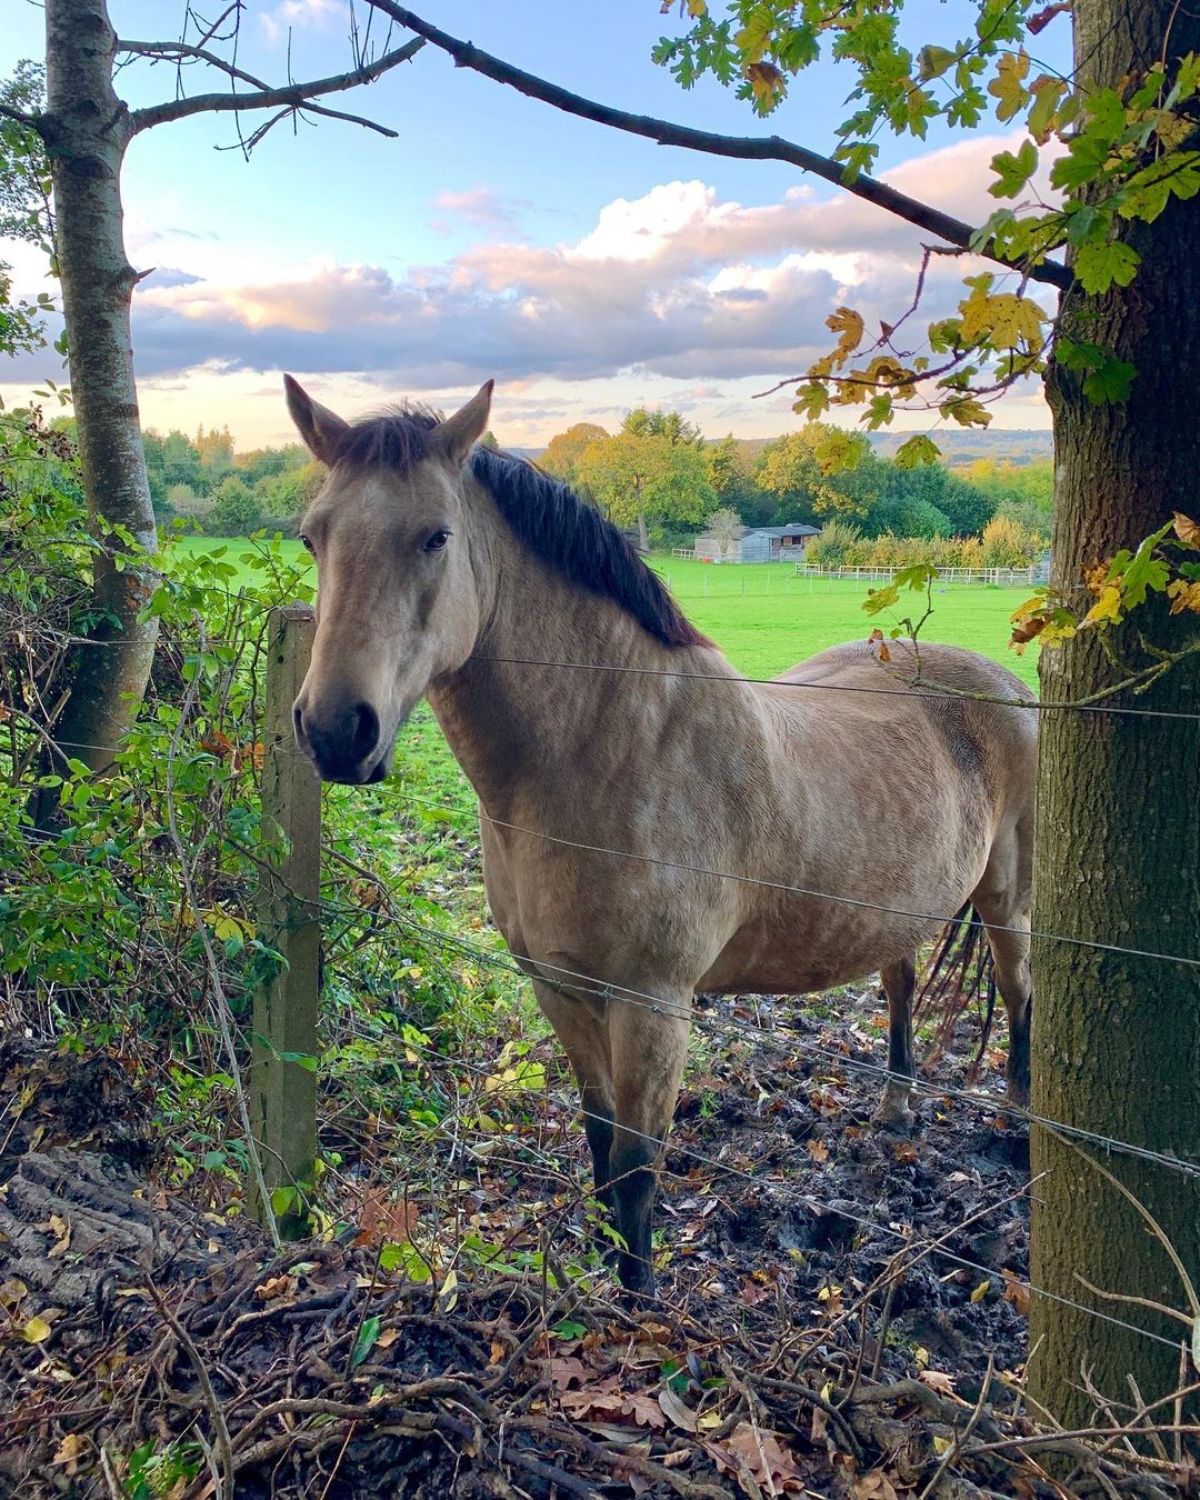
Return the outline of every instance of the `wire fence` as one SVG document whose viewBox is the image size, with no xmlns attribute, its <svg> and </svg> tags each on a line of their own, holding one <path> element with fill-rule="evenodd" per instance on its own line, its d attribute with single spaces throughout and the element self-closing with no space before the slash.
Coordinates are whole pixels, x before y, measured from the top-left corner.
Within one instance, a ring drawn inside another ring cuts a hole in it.
<svg viewBox="0 0 1200 1500">
<path fill-rule="evenodd" d="M 482 964 L 502 968 L 520 978 L 536 976 L 568 992 L 641 1008 L 651 1013 L 685 1019 L 803 1057 L 808 1056 L 882 1082 L 898 1082 L 930 1097 L 953 1098 L 996 1114 L 1007 1114 L 1075 1141 L 1109 1152 L 1123 1153 L 1193 1179 L 1200 1178 L 1200 1164 L 1173 1153 L 1158 1151 L 1037 1114 L 977 1090 L 949 1088 L 894 1072 L 874 1062 L 837 1053 L 751 1022 L 696 1011 L 692 1005 L 541 961 L 519 961 L 396 913 L 327 904 L 327 913 L 373 923 L 382 919 Z M 480 806 L 479 819 L 493 827 L 600 858 L 639 862 L 705 879 L 740 882 L 785 894 L 939 925 L 954 920 L 954 914 L 912 910 L 841 894 L 610 846 L 496 818 Z M 957 698 L 968 696 L 940 684 L 892 676 L 892 685 L 866 686 L 778 681 L 717 672 L 631 667 L 615 664 L 477 654 L 475 659 L 527 669 L 669 677 L 746 688 L 841 691 Z M 1109 703 L 1051 702 L 998 696 L 984 700 L 1023 711 L 1063 711 L 1154 719 L 1197 721 L 1200 714 Z M 1081 936 L 1033 930 L 1027 934 L 1033 941 L 1061 943 L 1137 959 L 1200 968 L 1200 956 L 1116 944 Z M 1026 1282 L 1030 1294 L 1046 1297 L 1175 1349 L 1177 1341 Z M 677 1144 L 672 1148 L 714 1169 L 762 1182 L 760 1177 Z M 873 1230 L 906 1238 L 892 1227 L 829 1204 L 820 1207 Z M 986 1275 L 990 1269 L 942 1250 L 948 1260 Z M 112 747 L 65 743 L 61 749 L 112 752 Z M 241 592 L 222 590 L 245 609 L 251 604 Z M 796 1200 L 810 1207 L 818 1202 L 811 1195 L 795 1191 Z M 271 607 L 254 601 L 251 614 L 269 615 Z M 464 809 L 426 802 L 441 812 L 461 813 Z M 480 1072 L 477 1066 L 460 1059 L 454 1065 Z M 108 640 L 88 643 L 101 646 L 123 644 Z M 643 1136 L 657 1147 L 662 1144 L 656 1137 Z M 1025 934 L 1024 927 L 1001 929 Z"/>
</svg>

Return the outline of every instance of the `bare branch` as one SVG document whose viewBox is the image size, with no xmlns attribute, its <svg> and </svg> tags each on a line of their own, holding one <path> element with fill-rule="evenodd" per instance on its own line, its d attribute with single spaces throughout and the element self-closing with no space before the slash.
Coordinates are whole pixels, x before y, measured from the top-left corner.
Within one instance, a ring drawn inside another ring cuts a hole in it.
<svg viewBox="0 0 1200 1500">
<path fill-rule="evenodd" d="M 368 0 L 371 5 L 448 54 L 460 65 L 570 114 L 659 142 L 720 156 L 754 160 L 776 160 L 795 165 L 964 250 L 971 250 L 976 228 L 864 174 L 847 182 L 844 164 L 780 137 L 734 137 L 695 129 L 649 116 L 637 115 L 593 101 L 525 71 L 444 32 L 393 0 Z M 1060 263 L 1046 262 L 1028 269 L 1029 278 L 1065 289 L 1073 283 L 1073 273 Z M 983 249 L 976 251 L 1011 269 L 1012 263 Z"/>
<path fill-rule="evenodd" d="M 179 64 L 188 59 L 204 63 L 220 70 L 236 81 L 246 83 L 264 93 L 271 92 L 270 85 L 224 58 L 199 46 L 177 42 L 144 42 L 131 40 L 118 43 L 118 51 Z M 268 126 L 255 131 L 248 145 L 256 144 L 273 124 L 296 108 L 328 118 L 355 124 L 374 131 L 388 138 L 398 138 L 398 132 L 377 122 L 361 116 L 312 103 L 306 103 L 301 106 L 285 105 L 281 113 L 272 119 Z"/>
<path fill-rule="evenodd" d="M 134 40 L 119 40 L 116 51 L 178 63 L 188 58 L 203 62 L 224 72 L 233 79 L 250 84 L 257 90 L 268 92 L 271 86 L 265 81 L 245 71 L 219 55 L 201 46 L 176 41 L 168 42 L 146 42 Z"/>
<path fill-rule="evenodd" d="M 365 66 L 328 78 L 274 88 L 260 88 L 249 94 L 226 93 L 206 94 L 176 100 L 134 111 L 130 117 L 131 133 L 135 134 L 154 126 L 204 112 L 241 112 L 282 106 L 294 109 L 311 108 L 321 113 L 320 106 L 310 106 L 311 99 L 368 84 L 398 65 L 411 59 L 424 45 L 423 39 L 418 37 Z M 223 70 L 235 77 L 241 71 L 224 64 Z M 190 50 L 175 44 L 176 53 Z M 367 123 L 354 116 L 356 123 Z"/>
</svg>

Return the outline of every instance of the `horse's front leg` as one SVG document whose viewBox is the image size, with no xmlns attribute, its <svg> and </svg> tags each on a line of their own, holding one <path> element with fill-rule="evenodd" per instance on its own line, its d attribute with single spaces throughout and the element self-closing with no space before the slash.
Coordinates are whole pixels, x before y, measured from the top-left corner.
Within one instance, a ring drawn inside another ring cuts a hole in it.
<svg viewBox="0 0 1200 1500">
<path fill-rule="evenodd" d="M 609 1052 L 607 1008 L 592 997 L 573 994 L 535 977 L 533 987 L 540 1007 L 550 1022 L 570 1061 L 579 1086 L 585 1131 L 593 1161 L 595 1196 L 615 1218 L 614 1207 L 609 1183 L 615 1101 Z"/>
<path fill-rule="evenodd" d="M 671 1124 L 685 1065 L 692 996 L 677 990 L 659 995 L 651 982 L 641 988 L 655 992 L 655 1001 L 630 993 L 622 999 L 618 990 L 608 1002 L 608 1029 L 615 1105 L 609 1169 L 609 1185 L 617 1228 L 626 1243 L 618 1262 L 618 1275 L 624 1288 L 646 1297 L 654 1296 L 655 1284 L 652 1261 L 652 1215 L 658 1163 Z"/>
<path fill-rule="evenodd" d="M 881 978 L 888 1002 L 889 1025 L 888 1069 L 891 1076 L 886 1081 L 880 1102 L 872 1118 L 874 1124 L 889 1128 L 910 1128 L 916 1119 L 910 1105 L 913 1082 L 915 1075 L 912 1040 L 911 1009 L 915 990 L 916 970 L 914 957 L 905 957 L 881 969 Z"/>
</svg>

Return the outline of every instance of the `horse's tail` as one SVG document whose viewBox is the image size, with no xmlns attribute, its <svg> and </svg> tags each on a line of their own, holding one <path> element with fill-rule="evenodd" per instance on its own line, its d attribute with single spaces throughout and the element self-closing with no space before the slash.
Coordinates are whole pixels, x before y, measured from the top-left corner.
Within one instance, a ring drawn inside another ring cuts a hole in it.
<svg viewBox="0 0 1200 1500">
<path fill-rule="evenodd" d="M 972 1073 L 976 1072 L 987 1048 L 995 1012 L 996 988 L 993 960 L 983 924 L 969 900 L 945 926 L 930 956 L 920 972 L 913 1013 L 914 1025 L 926 1017 L 937 1017 L 937 1030 L 927 1064 L 935 1061 L 943 1054 L 961 1017 L 973 1004 L 980 1015 L 981 1032 L 978 1048 L 971 1065 Z"/>
</svg>

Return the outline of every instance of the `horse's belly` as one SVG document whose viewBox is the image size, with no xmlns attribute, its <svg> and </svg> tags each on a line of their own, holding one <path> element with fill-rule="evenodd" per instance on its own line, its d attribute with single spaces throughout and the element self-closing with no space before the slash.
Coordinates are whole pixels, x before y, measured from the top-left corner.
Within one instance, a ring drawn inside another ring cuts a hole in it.
<svg viewBox="0 0 1200 1500">
<path fill-rule="evenodd" d="M 901 917 L 871 925 L 868 933 L 860 919 L 858 924 L 847 923 L 843 931 L 831 932 L 829 927 L 841 927 L 841 922 L 826 923 L 824 931 L 810 928 L 807 938 L 800 929 L 790 933 L 779 924 L 752 923 L 740 929 L 695 987 L 701 993 L 805 994 L 856 981 L 913 951 L 936 936 L 939 925 Z"/>
</svg>

